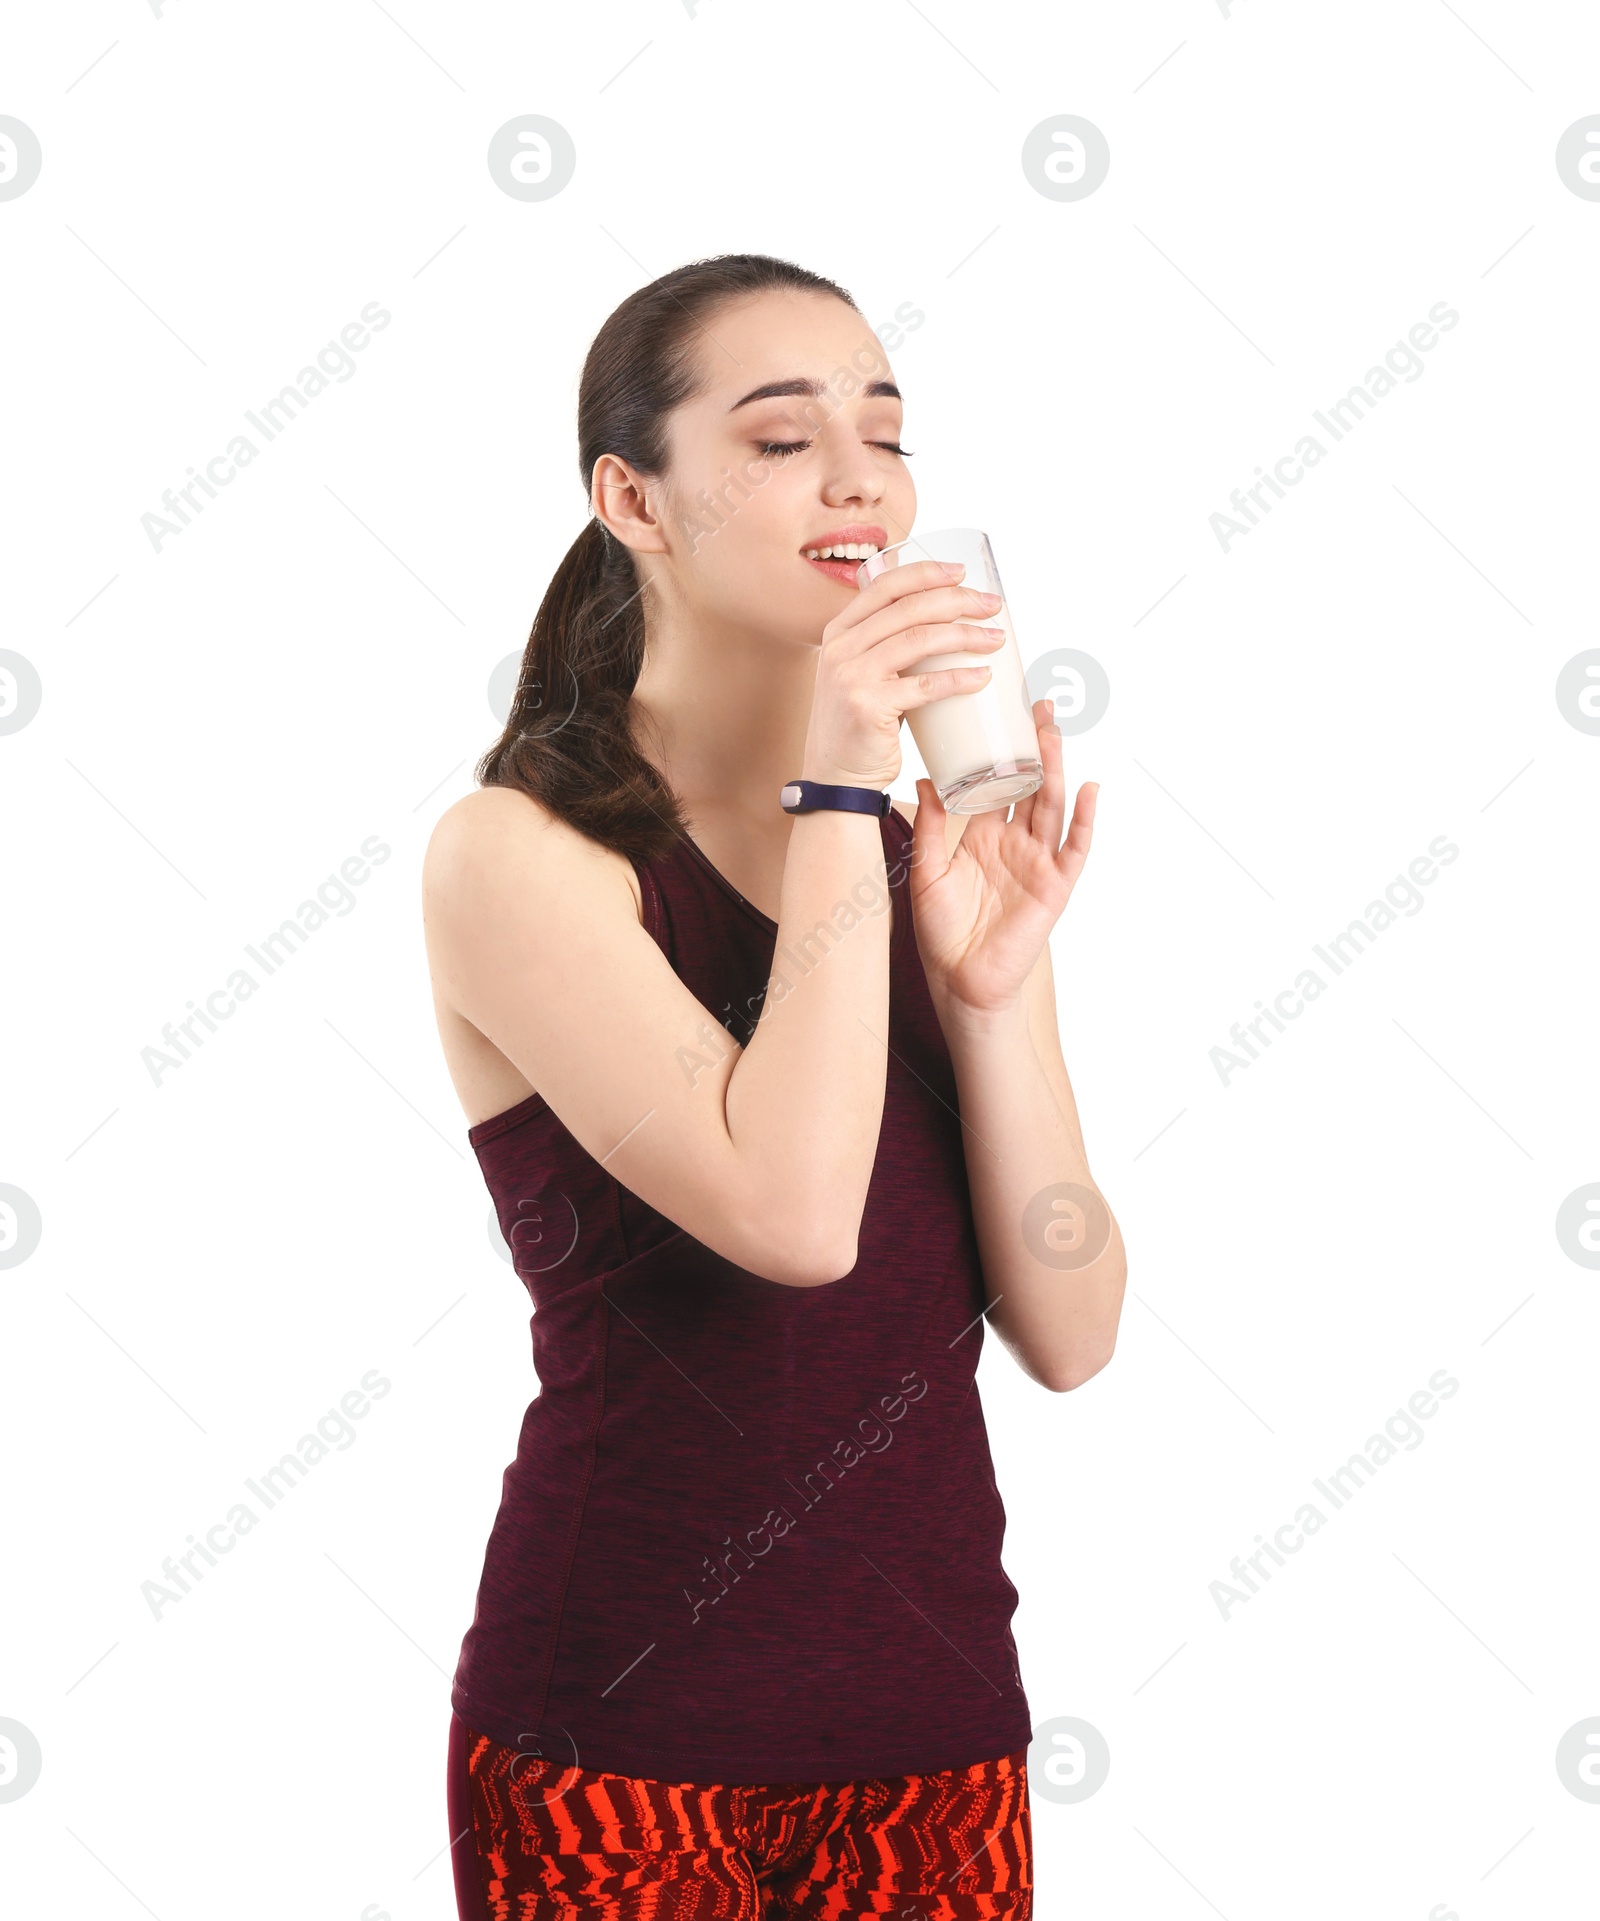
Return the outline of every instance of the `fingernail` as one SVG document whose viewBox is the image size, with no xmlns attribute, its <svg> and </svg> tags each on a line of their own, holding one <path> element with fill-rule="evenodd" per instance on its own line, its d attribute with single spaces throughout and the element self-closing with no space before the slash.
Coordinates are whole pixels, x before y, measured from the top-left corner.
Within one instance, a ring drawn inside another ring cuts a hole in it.
<svg viewBox="0 0 1600 1921">
<path fill-rule="evenodd" d="M 939 563 L 948 575 L 957 576 L 964 573 L 964 563 Z"/>
<path fill-rule="evenodd" d="M 988 591 L 981 591 L 979 598 L 986 604 L 997 608 L 1001 603 L 1002 596 Z"/>
</svg>

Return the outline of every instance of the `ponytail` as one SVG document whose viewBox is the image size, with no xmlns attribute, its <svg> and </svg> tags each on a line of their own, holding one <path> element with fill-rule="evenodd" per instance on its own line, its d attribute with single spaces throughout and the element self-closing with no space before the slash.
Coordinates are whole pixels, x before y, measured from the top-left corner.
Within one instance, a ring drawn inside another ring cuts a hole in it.
<svg viewBox="0 0 1600 1921">
<path fill-rule="evenodd" d="M 627 549 L 597 519 L 591 518 L 553 575 L 533 622 L 506 728 L 476 769 L 480 784 L 518 787 L 585 834 L 637 861 L 661 858 L 687 830 L 678 800 L 657 769 L 635 746 L 627 710 L 644 658 L 645 627 L 633 562 Z"/>
</svg>

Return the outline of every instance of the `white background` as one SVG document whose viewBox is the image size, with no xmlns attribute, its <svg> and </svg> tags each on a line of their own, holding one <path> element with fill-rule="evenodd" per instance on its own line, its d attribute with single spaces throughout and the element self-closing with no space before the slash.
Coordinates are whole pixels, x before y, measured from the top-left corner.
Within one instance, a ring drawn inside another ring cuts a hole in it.
<svg viewBox="0 0 1600 1921">
<path fill-rule="evenodd" d="M 6 647 L 34 663 L 43 705 L 0 745 L 9 910 L 0 1176 L 41 1210 L 38 1251 L 0 1273 L 5 1488 L 0 1713 L 38 1738 L 44 1772 L 0 1817 L 7 1912 L 67 1916 L 453 1918 L 444 1794 L 448 1683 L 532 1377 L 526 1294 L 500 1253 L 430 1015 L 416 882 L 427 835 L 499 728 L 486 692 L 583 517 L 572 422 L 583 351 L 612 306 L 657 272 L 714 251 L 773 251 L 841 280 L 876 324 L 910 301 L 926 318 L 895 352 L 924 524 L 990 528 L 1028 660 L 1065 645 L 1093 653 L 1112 683 L 1108 715 L 1067 745 L 1069 777 L 1103 783 L 1093 857 L 1053 940 L 1063 1037 L 1096 1175 L 1124 1225 L 1132 1272 L 1115 1361 L 1070 1396 L 1035 1389 L 991 1340 L 981 1368 L 1034 1723 L 1076 1716 L 1106 1739 L 1110 1776 L 1086 1801 L 1034 1800 L 1040 1916 L 1492 1918 L 1585 1911 L 1600 1815 L 1557 1776 L 1558 1739 L 1600 1709 L 1594 1626 L 1593 1360 L 1600 1278 L 1557 1243 L 1560 1202 L 1597 1179 L 1594 816 L 1600 745 L 1557 707 L 1558 670 L 1593 646 L 1596 202 L 1557 175 L 1556 140 L 1600 105 L 1600 26 L 1579 7 L 1189 0 L 1056 12 L 882 0 L 847 9 L 627 0 L 602 11 L 362 0 L 252 8 L 205 0 L 20 9 L 6 26 L 0 104 L 40 139 L 38 182 L 4 202 Z M 393 1383 L 356 1432 L 159 1622 L 140 1588 L 373 1367 Z M 139 522 L 372 300 L 393 322 L 203 515 L 156 553 Z M 140 1056 L 373 834 L 393 856 L 227 1026 L 156 1086 Z M 1441 300 L 1460 322 L 1256 529 L 1224 551 L 1208 522 Z M 1270 1049 L 1224 1084 L 1208 1056 L 1441 834 L 1460 856 Z M 1461 1385 L 1399 1456 L 1226 1621 L 1209 1590 L 1442 1367 Z M 526 112 L 556 118 L 577 145 L 572 184 L 539 204 L 500 192 L 484 159 L 494 130 Z M 1065 112 L 1104 130 L 1110 177 L 1076 203 L 1038 193 L 1020 165 L 1028 131 Z"/>
</svg>

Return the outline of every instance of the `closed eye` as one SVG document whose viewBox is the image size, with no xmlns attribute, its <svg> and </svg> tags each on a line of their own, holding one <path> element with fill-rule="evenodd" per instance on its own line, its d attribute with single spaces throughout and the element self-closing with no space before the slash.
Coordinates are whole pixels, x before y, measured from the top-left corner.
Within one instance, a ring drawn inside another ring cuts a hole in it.
<svg viewBox="0 0 1600 1921">
<path fill-rule="evenodd" d="M 794 454 L 804 450 L 811 442 L 802 440 L 794 442 L 768 442 L 760 444 L 759 451 L 765 457 L 777 458 Z M 911 458 L 910 452 L 896 441 L 875 441 L 869 443 L 901 457 Z"/>
</svg>

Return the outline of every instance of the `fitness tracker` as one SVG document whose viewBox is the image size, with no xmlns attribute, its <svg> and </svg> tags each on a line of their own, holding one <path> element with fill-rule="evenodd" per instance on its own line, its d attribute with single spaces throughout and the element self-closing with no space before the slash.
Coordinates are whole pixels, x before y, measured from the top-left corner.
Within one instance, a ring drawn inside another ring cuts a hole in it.
<svg viewBox="0 0 1600 1921">
<path fill-rule="evenodd" d="M 797 814 L 827 809 L 860 812 L 886 818 L 892 804 L 891 793 L 863 787 L 830 784 L 798 779 L 787 783 L 780 791 L 780 803 L 786 813 Z"/>
</svg>

